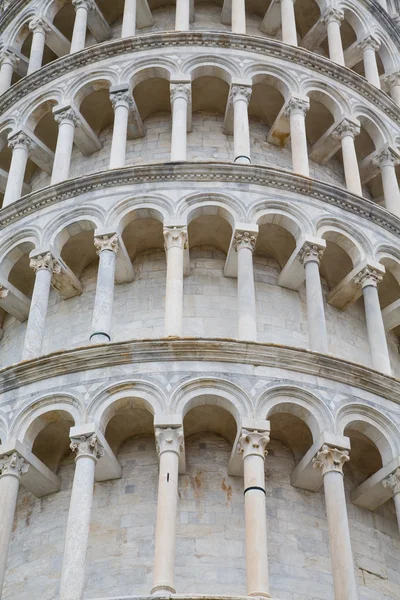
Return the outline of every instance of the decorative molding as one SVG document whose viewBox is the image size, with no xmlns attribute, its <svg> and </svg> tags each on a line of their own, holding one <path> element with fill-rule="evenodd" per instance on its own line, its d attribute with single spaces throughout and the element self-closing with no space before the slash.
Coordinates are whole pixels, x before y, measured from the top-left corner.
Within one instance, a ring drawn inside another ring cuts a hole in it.
<svg viewBox="0 0 400 600">
<path fill-rule="evenodd" d="M 266 432 L 260 432 L 257 430 L 250 430 L 243 428 L 238 441 L 238 452 L 242 455 L 244 459 L 252 455 L 258 456 L 264 459 L 267 454 L 267 446 L 270 440 L 269 434 Z"/>
<path fill-rule="evenodd" d="M 117 56 L 122 56 L 132 52 L 148 51 L 154 49 L 165 49 L 178 47 L 191 48 L 196 47 L 234 49 L 262 55 L 274 59 L 278 58 L 319 73 L 345 85 L 359 93 L 361 97 L 375 105 L 397 123 L 400 124 L 400 107 L 384 92 L 350 69 L 341 66 L 327 58 L 302 48 L 288 45 L 276 40 L 254 36 L 217 32 L 171 32 L 151 33 L 135 37 L 109 41 L 91 46 L 73 54 L 65 55 L 19 81 L 3 94 L 0 99 L 0 115 L 23 99 L 31 92 L 40 89 L 48 83 L 53 83 L 56 78 L 65 78 L 65 75 L 85 66 Z"/>
<path fill-rule="evenodd" d="M 0 230 L 41 209 L 95 190 L 129 185 L 173 181 L 238 183 L 247 185 L 252 184 L 297 193 L 339 208 L 366 219 L 400 237 L 400 219 L 382 207 L 369 200 L 350 193 L 346 189 L 318 180 L 303 177 L 274 167 L 247 165 L 210 161 L 210 162 L 175 164 L 167 163 L 133 166 L 99 172 L 63 182 L 36 191 L 0 210 Z"/>
<path fill-rule="evenodd" d="M 347 450 L 341 450 L 337 448 L 333 448 L 325 444 L 324 444 L 313 460 L 313 469 L 322 469 L 322 476 L 330 472 L 337 472 L 343 476 L 343 465 L 350 460 L 349 453 Z"/>
<path fill-rule="evenodd" d="M 388 488 L 392 491 L 393 495 L 400 494 L 400 468 L 397 469 L 392 473 L 382 482 L 384 487 Z"/>
<path fill-rule="evenodd" d="M 174 428 L 169 427 L 165 428 L 157 427 L 156 426 L 155 431 L 156 449 L 159 456 L 165 452 L 173 452 L 180 456 L 184 449 L 184 435 L 182 427 Z"/>
<path fill-rule="evenodd" d="M 96 250 L 97 255 L 100 255 L 101 252 L 105 250 L 112 251 L 117 254 L 119 250 L 119 244 L 118 235 L 116 233 L 112 234 L 99 236 L 94 236 L 94 243 Z"/>
<path fill-rule="evenodd" d="M 100 443 L 96 434 L 92 433 L 94 434 L 84 435 L 77 438 L 71 438 L 71 442 L 70 447 L 72 451 L 76 454 L 76 459 L 84 456 L 92 458 L 96 460 L 100 458 L 104 455 L 104 449 Z"/>
<path fill-rule="evenodd" d="M 6 367 L 0 370 L 0 394 L 18 388 L 22 395 L 24 386 L 53 377 L 85 371 L 110 369 L 114 366 L 163 362 L 169 363 L 183 361 L 213 362 L 248 365 L 285 370 L 339 382 L 356 389 L 362 389 L 396 403 L 400 405 L 400 381 L 371 368 L 339 358 L 299 348 L 269 343 L 245 342 L 232 339 L 204 338 L 162 339 L 134 340 L 82 347 L 66 351 L 60 351 Z"/>
<path fill-rule="evenodd" d="M 23 474 L 27 473 L 29 468 L 29 464 L 17 452 L 13 452 L 11 455 L 0 457 L 0 476 L 13 476 L 19 479 Z"/>
</svg>

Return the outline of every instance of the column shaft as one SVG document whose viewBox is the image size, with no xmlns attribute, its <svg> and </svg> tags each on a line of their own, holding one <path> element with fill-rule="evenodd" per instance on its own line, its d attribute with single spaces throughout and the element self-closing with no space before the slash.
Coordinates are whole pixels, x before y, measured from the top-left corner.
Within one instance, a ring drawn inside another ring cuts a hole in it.
<svg viewBox="0 0 400 600">
<path fill-rule="evenodd" d="M 381 87 L 380 79 L 377 65 L 375 49 L 370 46 L 366 46 L 363 51 L 363 60 L 364 64 L 365 76 L 368 81 L 375 86 L 380 89 Z"/>
<path fill-rule="evenodd" d="M 329 56 L 331 60 L 343 66 L 345 65 L 343 49 L 341 37 L 340 22 L 336 20 L 330 19 L 327 24 L 327 29 L 329 52 Z"/>
<path fill-rule="evenodd" d="M 19 143 L 17 140 L 13 145 L 9 144 L 13 149 L 12 157 L 6 187 L 3 203 L 3 207 L 7 206 L 20 198 L 22 194 L 23 185 L 26 167 L 29 154 L 29 147 L 30 145 L 26 138 Z"/>
<path fill-rule="evenodd" d="M 66 532 L 59 600 L 82 600 L 84 591 L 85 577 L 85 565 L 89 534 L 94 484 L 95 467 L 97 458 L 101 455 L 101 449 L 94 434 L 90 437 L 84 436 L 76 441 L 72 441 L 71 448 L 77 452 L 75 471 L 72 490 Z"/>
<path fill-rule="evenodd" d="M 246 34 L 246 19 L 245 4 L 245 0 L 232 0 L 232 33 L 242 34 Z"/>
<path fill-rule="evenodd" d="M 72 154 L 75 130 L 75 123 L 73 118 L 61 118 L 59 121 L 59 126 L 57 142 L 51 180 L 51 186 L 59 182 L 67 180 L 69 176 L 70 166 Z"/>
<path fill-rule="evenodd" d="M 248 112 L 248 105 L 252 89 L 244 86 L 233 86 L 232 88 L 231 93 L 234 115 L 234 162 L 240 164 L 247 164 L 251 163 L 250 154 L 250 136 Z"/>
<path fill-rule="evenodd" d="M 297 36 L 295 19 L 294 6 L 294 0 L 281 0 L 281 11 L 282 33 L 282 41 L 287 44 L 297 46 Z"/>
<path fill-rule="evenodd" d="M 172 123 L 171 144 L 171 161 L 173 162 L 186 160 L 187 137 L 187 117 L 188 105 L 190 97 L 190 84 L 171 84 Z"/>
<path fill-rule="evenodd" d="M 190 0 L 176 0 L 175 31 L 189 31 L 190 9 Z"/>
<path fill-rule="evenodd" d="M 136 20 L 137 0 L 125 0 L 123 18 L 121 38 L 133 37 L 136 32 Z"/>
<path fill-rule="evenodd" d="M 178 493 L 179 454 L 183 448 L 183 432 L 181 428 L 173 429 L 156 429 L 156 439 L 157 449 L 160 456 L 158 498 L 155 543 L 154 572 L 153 587 L 150 593 L 160 593 L 164 594 L 175 593 L 174 584 L 176 529 Z"/>
<path fill-rule="evenodd" d="M 22 360 L 27 360 L 35 358 L 40 355 L 41 351 L 44 334 L 52 276 L 52 272 L 51 259 L 46 260 L 46 257 L 39 257 L 39 262 L 42 266 L 37 267 L 34 288 L 29 313 L 22 356 Z M 35 261 L 31 259 L 31 267 L 36 268 L 33 265 Z"/>
<path fill-rule="evenodd" d="M 41 27 L 37 27 L 33 32 L 30 56 L 27 74 L 31 74 L 41 68 L 42 64 L 46 38 L 46 34 L 45 30 Z"/>
<path fill-rule="evenodd" d="M 86 35 L 88 16 L 88 8 L 84 5 L 77 5 L 76 10 L 72 39 L 71 43 L 70 52 L 71 54 L 77 52 L 85 48 L 86 40 Z"/>
<path fill-rule="evenodd" d="M 341 143 L 343 160 L 343 164 L 347 190 L 360 196 L 362 196 L 362 189 L 357 157 L 355 149 L 353 134 L 342 135 Z"/>
<path fill-rule="evenodd" d="M 10 544 L 11 542 L 14 518 L 17 502 L 19 487 L 19 478 L 11 475 L 4 475 L 0 477 L 0 501 L 1 505 L 0 514 L 0 598 L 2 597 L 2 593 L 7 565 Z"/>
<path fill-rule="evenodd" d="M 125 167 L 127 137 L 129 113 L 129 102 L 121 102 L 115 105 L 114 116 L 114 121 L 112 142 L 109 166 L 110 169 L 117 168 Z"/>
<path fill-rule="evenodd" d="M 238 296 L 238 338 L 242 340 L 256 341 L 257 337 L 256 306 L 253 263 L 253 252 L 255 245 L 255 236 L 250 236 L 249 232 L 238 232 L 235 236 L 235 247 L 237 252 L 238 268 L 237 288 Z"/>
<path fill-rule="evenodd" d="M 397 105 L 400 106 L 400 83 L 396 85 L 393 85 L 390 89 L 390 93 L 392 98 Z"/>
<path fill-rule="evenodd" d="M 106 343 L 111 341 L 111 328 L 113 305 L 115 272 L 116 266 L 116 255 L 118 251 L 118 236 L 115 234 L 111 236 L 95 237 L 95 244 L 99 257 L 99 264 L 98 269 L 95 300 L 92 321 L 92 332 L 90 339 L 92 344 Z"/>
<path fill-rule="evenodd" d="M 326 325 L 325 314 L 319 268 L 319 261 L 324 250 L 317 245 L 305 244 L 299 257 L 300 260 L 304 265 L 306 276 L 307 315 L 308 319 L 309 340 L 311 349 L 318 352 L 327 353 L 328 349 Z"/>
<path fill-rule="evenodd" d="M 184 250 L 187 240 L 187 234 L 185 229 L 181 228 L 164 228 L 165 247 L 167 255 L 166 299 L 165 300 L 165 337 L 182 337 L 183 308 L 183 282 L 184 260 Z"/>
<path fill-rule="evenodd" d="M 298 174 L 308 177 L 309 175 L 308 153 L 307 144 L 305 122 L 305 113 L 308 107 L 307 103 L 295 100 L 289 104 L 288 110 L 290 115 L 290 125 L 291 147 L 293 171 Z"/>
<path fill-rule="evenodd" d="M 400 466 L 384 480 L 382 482 L 383 486 L 390 489 L 393 495 L 393 498 L 395 505 L 398 526 L 400 532 Z"/>
<path fill-rule="evenodd" d="M 367 330 L 370 350 L 372 367 L 377 370 L 387 374 L 391 375 L 390 361 L 386 337 L 379 300 L 377 287 L 374 285 L 363 285 L 363 292 Z"/>
<path fill-rule="evenodd" d="M 393 498 L 395 505 L 396 512 L 398 525 L 400 532 L 400 492 L 399 492 L 395 494 Z"/>
<path fill-rule="evenodd" d="M 14 69 L 18 65 L 19 60 L 16 56 L 9 53 L 4 53 L 1 61 L 0 76 L 0 95 L 7 91 L 11 86 Z"/>
</svg>

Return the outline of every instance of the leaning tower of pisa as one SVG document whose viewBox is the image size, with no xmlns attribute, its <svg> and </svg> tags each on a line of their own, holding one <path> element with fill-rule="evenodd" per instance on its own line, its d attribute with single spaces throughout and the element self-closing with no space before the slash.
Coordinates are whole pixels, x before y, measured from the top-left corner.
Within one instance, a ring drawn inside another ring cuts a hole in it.
<svg viewBox="0 0 400 600">
<path fill-rule="evenodd" d="M 0 600 L 150 600 L 158 597 L 185 600 L 244 600 L 249 596 L 279 600 L 400 600 L 400 0 L 1 0 L 0 27 Z"/>
</svg>

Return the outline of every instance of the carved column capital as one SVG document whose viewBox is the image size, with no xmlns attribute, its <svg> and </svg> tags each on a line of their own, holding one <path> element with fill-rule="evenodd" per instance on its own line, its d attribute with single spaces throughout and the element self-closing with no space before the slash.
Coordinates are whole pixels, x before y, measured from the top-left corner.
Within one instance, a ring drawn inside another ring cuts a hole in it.
<svg viewBox="0 0 400 600">
<path fill-rule="evenodd" d="M 396 166 L 400 161 L 400 156 L 398 152 L 391 147 L 387 147 L 377 154 L 372 160 L 373 164 L 379 166 L 380 168 L 386 166 Z"/>
<path fill-rule="evenodd" d="M 48 270 L 52 272 L 52 274 L 61 274 L 61 266 L 58 262 L 49 251 L 46 253 L 35 256 L 30 259 L 30 266 L 36 274 L 38 270 Z"/>
<path fill-rule="evenodd" d="M 58 110 L 53 113 L 55 120 L 59 125 L 64 122 L 70 122 L 76 127 L 80 126 L 81 122 L 74 109 L 70 106 Z"/>
<path fill-rule="evenodd" d="M 41 17 L 36 17 L 29 22 L 29 29 L 34 33 L 39 32 L 45 35 L 51 31 L 51 29 L 47 22 Z"/>
<path fill-rule="evenodd" d="M 113 251 L 116 255 L 119 250 L 119 243 L 118 236 L 115 232 L 111 234 L 108 234 L 94 237 L 94 243 L 96 250 L 96 252 L 99 256 L 102 251 L 108 250 Z"/>
<path fill-rule="evenodd" d="M 234 250 L 237 251 L 242 248 L 248 248 L 253 252 L 255 248 L 257 236 L 255 233 L 251 233 L 247 231 L 236 231 L 234 235 Z"/>
<path fill-rule="evenodd" d="M 72 0 L 72 4 L 76 10 L 79 8 L 83 8 L 89 11 L 95 10 L 96 6 L 95 0 Z"/>
<path fill-rule="evenodd" d="M 358 46 L 362 52 L 363 51 L 367 49 L 371 49 L 375 51 L 375 52 L 380 48 L 380 44 L 379 40 L 372 35 L 367 35 L 358 45 Z"/>
<path fill-rule="evenodd" d="M 383 280 L 383 274 L 376 269 L 367 265 L 367 266 L 360 271 L 353 279 L 354 283 L 363 287 L 371 286 L 378 287 L 379 283 Z"/>
<path fill-rule="evenodd" d="M 394 497 L 396 494 L 400 494 L 400 468 L 397 468 L 394 472 L 389 475 L 382 483 L 385 488 L 389 488 L 392 492 Z"/>
<path fill-rule="evenodd" d="M 344 13 L 342 10 L 332 7 L 328 7 L 324 12 L 321 18 L 322 22 L 326 25 L 330 23 L 331 22 L 335 22 L 340 24 L 343 21 L 344 17 Z"/>
<path fill-rule="evenodd" d="M 324 444 L 313 460 L 313 468 L 317 469 L 318 468 L 322 469 L 322 476 L 329 472 L 336 472 L 343 475 L 343 465 L 350 460 L 349 453 L 347 450 L 341 450 L 337 448 L 333 448 L 325 444 Z"/>
<path fill-rule="evenodd" d="M 303 265 L 305 265 L 309 262 L 315 262 L 319 263 L 321 259 L 325 249 L 325 247 L 320 245 L 308 242 L 305 242 L 299 252 L 298 257 L 299 262 Z"/>
<path fill-rule="evenodd" d="M 173 247 L 177 247 L 183 250 L 187 248 L 187 242 L 188 238 L 187 231 L 186 227 L 164 227 L 163 233 L 165 242 L 164 246 L 166 251 Z"/>
<path fill-rule="evenodd" d="M 30 137 L 22 130 L 12 134 L 8 138 L 8 146 L 12 149 L 19 148 L 23 148 L 28 152 L 34 147 L 34 143 Z"/>
<path fill-rule="evenodd" d="M 15 54 L 11 51 L 6 49 L 1 53 L 0 60 L 0 66 L 4 65 L 2 64 L 7 64 L 11 65 L 14 70 L 18 65 L 20 61 L 20 58 Z"/>
<path fill-rule="evenodd" d="M 292 114 L 300 114 L 305 116 L 310 106 L 310 102 L 308 98 L 304 97 L 304 98 L 297 96 L 292 96 L 292 97 L 287 104 L 284 113 L 287 118 Z"/>
<path fill-rule="evenodd" d="M 9 295 L 9 291 L 5 286 L 0 284 L 0 299 L 4 299 L 5 298 Z"/>
<path fill-rule="evenodd" d="M 228 101 L 234 102 L 238 100 L 244 100 L 248 104 L 250 100 L 252 92 L 252 87 L 250 86 L 233 84 L 230 89 L 229 97 Z"/>
<path fill-rule="evenodd" d="M 13 476 L 19 478 L 28 471 L 29 465 L 19 453 L 15 451 L 11 455 L 0 457 L 0 477 L 5 476 Z"/>
<path fill-rule="evenodd" d="M 400 86 L 400 71 L 387 75 L 384 79 L 384 80 L 390 88 L 397 86 Z"/>
<path fill-rule="evenodd" d="M 95 433 L 92 434 L 84 435 L 74 438 L 76 437 L 71 438 L 70 448 L 76 455 L 76 459 L 85 456 L 92 458 L 96 460 L 102 457 L 104 453 L 104 449 L 101 445 Z"/>
<path fill-rule="evenodd" d="M 361 127 L 359 122 L 350 118 L 346 117 L 340 122 L 332 133 L 333 138 L 341 140 L 343 137 L 348 136 L 354 137 L 360 134 Z"/>
<path fill-rule="evenodd" d="M 119 106 L 124 106 L 129 109 L 133 107 L 133 103 L 132 94 L 128 88 L 124 90 L 120 90 L 110 91 L 110 100 L 114 110 Z"/>
<path fill-rule="evenodd" d="M 157 427 L 156 426 L 155 431 L 156 448 L 159 456 L 165 452 L 173 452 L 179 455 L 183 452 L 184 446 L 184 436 L 182 427 L 175 428 L 169 427 L 165 428 Z"/>
<path fill-rule="evenodd" d="M 189 105 L 191 102 L 191 83 L 170 83 L 170 100 L 172 104 L 177 98 L 184 98 Z"/>
<path fill-rule="evenodd" d="M 267 446 L 270 440 L 269 433 L 267 432 L 261 432 L 257 430 L 250 430 L 243 428 L 238 443 L 238 452 L 243 455 L 243 459 L 252 455 L 258 456 L 264 459 L 267 454 Z"/>
</svg>

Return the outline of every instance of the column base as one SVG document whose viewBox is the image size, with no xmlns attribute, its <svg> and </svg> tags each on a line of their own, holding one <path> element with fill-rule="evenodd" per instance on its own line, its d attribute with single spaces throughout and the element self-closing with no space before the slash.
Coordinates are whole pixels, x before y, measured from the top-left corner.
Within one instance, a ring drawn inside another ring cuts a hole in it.
<svg viewBox="0 0 400 600">
<path fill-rule="evenodd" d="M 176 591 L 172 586 L 160 584 L 155 586 L 151 589 L 151 595 L 159 595 L 164 596 L 162 595 L 173 593 L 174 595 Z"/>
<path fill-rule="evenodd" d="M 255 592 L 250 592 L 249 591 L 248 596 L 258 596 L 266 598 L 273 598 L 268 593 L 264 592 L 260 592 L 254 591 Z"/>
<path fill-rule="evenodd" d="M 91 334 L 90 339 L 90 343 L 93 344 L 109 343 L 111 340 L 110 336 L 107 333 L 103 332 L 95 332 Z"/>
<path fill-rule="evenodd" d="M 235 156 L 234 163 L 239 164 L 251 164 L 251 160 L 250 157 L 244 155 L 240 155 L 236 157 Z"/>
</svg>

